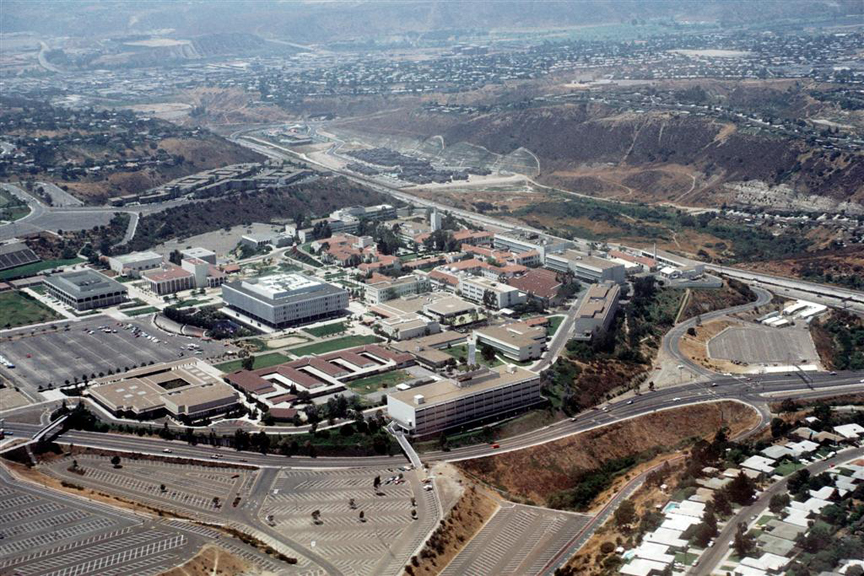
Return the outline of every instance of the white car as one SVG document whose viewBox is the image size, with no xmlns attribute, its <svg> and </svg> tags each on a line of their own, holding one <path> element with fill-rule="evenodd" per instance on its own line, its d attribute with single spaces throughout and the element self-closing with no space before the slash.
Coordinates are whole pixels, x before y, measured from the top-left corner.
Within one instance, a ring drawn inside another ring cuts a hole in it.
<svg viewBox="0 0 864 576">
<path fill-rule="evenodd" d="M 680 397 L 676 397 L 671 400 L 674 402 L 678 402 L 682 399 Z"/>
<path fill-rule="evenodd" d="M 162 452 L 166 453 L 170 453 L 169 454 L 173 452 L 172 449 L 168 448 L 166 448 L 162 450 L 164 451 Z"/>
</svg>

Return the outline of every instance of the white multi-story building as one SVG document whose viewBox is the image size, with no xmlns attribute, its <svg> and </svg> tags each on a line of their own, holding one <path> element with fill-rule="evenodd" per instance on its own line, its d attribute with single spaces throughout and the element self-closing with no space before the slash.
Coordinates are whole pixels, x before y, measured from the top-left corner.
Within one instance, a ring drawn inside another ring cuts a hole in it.
<svg viewBox="0 0 864 576">
<path fill-rule="evenodd" d="M 523 323 L 514 323 L 509 325 L 485 327 L 475 330 L 474 334 L 479 345 L 488 345 L 506 357 L 519 362 L 540 358 L 545 347 L 547 333 L 544 327 L 533 327 Z"/>
<path fill-rule="evenodd" d="M 114 271 L 119 275 L 135 277 L 139 277 L 143 271 L 157 268 L 161 265 L 163 258 L 160 254 L 150 251 L 146 251 L 111 257 L 108 260 L 110 269 Z"/>
<path fill-rule="evenodd" d="M 458 426 L 464 426 L 485 418 L 509 415 L 543 401 L 539 374 L 514 366 L 500 366 L 493 369 L 485 368 L 461 375 L 457 380 L 444 379 L 430 384 L 388 394 L 387 399 L 388 414 L 398 426 L 414 436 L 430 436 Z"/>
<path fill-rule="evenodd" d="M 527 299 L 526 294 L 515 288 L 506 284 L 482 277 L 472 277 L 462 275 L 459 279 L 459 288 L 462 296 L 466 299 L 486 305 L 484 298 L 487 293 L 492 293 L 492 306 L 497 309 L 506 308 L 520 304 L 525 303 Z"/>
<path fill-rule="evenodd" d="M 365 297 L 366 301 L 371 304 L 379 304 L 397 298 L 419 294 L 427 292 L 431 290 L 431 284 L 429 280 L 426 276 L 411 274 L 393 280 L 377 282 L 366 286 Z"/>
<path fill-rule="evenodd" d="M 266 275 L 253 279 L 230 282 L 222 285 L 222 297 L 228 308 L 237 312 L 252 324 L 261 323 L 274 328 L 281 328 L 300 323 L 326 318 L 341 313 L 348 305 L 348 291 L 298 273 Z"/>
<path fill-rule="evenodd" d="M 561 253 L 547 254 L 545 258 L 545 267 L 558 272 L 572 272 L 577 278 L 591 282 L 613 282 L 622 285 L 626 279 L 625 265 L 602 258 L 597 257 L 572 250 L 566 250 Z"/>
</svg>

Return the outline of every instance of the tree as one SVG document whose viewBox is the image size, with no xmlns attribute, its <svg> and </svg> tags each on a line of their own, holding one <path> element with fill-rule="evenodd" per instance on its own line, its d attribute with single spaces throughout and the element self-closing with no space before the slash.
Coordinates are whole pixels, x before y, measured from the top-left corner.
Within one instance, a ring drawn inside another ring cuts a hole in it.
<svg viewBox="0 0 864 576">
<path fill-rule="evenodd" d="M 727 494 L 730 500 L 740 505 L 746 505 L 751 502 L 755 493 L 755 487 L 753 481 L 741 471 L 727 486 Z"/>
<path fill-rule="evenodd" d="M 253 370 L 255 362 L 255 357 L 250 355 L 251 356 L 244 357 L 241 361 L 241 366 L 243 370 L 249 371 Z"/>
<path fill-rule="evenodd" d="M 483 344 L 481 347 L 481 355 L 483 359 L 490 363 L 494 360 L 496 355 L 495 351 L 492 347 L 487 344 Z"/>
<path fill-rule="evenodd" d="M 163 484 L 160 484 L 160 492 L 165 492 L 166 490 L 166 486 L 163 482 Z"/>
<path fill-rule="evenodd" d="M 359 514 L 359 518 L 360 522 L 365 522 L 366 520 L 364 511 L 360 511 Z"/>
<path fill-rule="evenodd" d="M 321 515 L 320 510 L 315 509 L 312 513 L 312 517 L 313 521 L 316 525 L 321 524 L 321 520 L 320 519 Z"/>
<path fill-rule="evenodd" d="M 747 529 L 745 523 L 739 523 L 736 533 L 733 540 L 733 547 L 737 555 L 742 558 L 746 556 L 754 548 L 755 544 L 753 537 L 747 534 Z"/>
<path fill-rule="evenodd" d="M 724 517 L 730 515 L 732 512 L 732 508 L 728 498 L 723 490 L 716 491 L 712 500 L 714 509 L 716 513 Z"/>
<path fill-rule="evenodd" d="M 770 428 L 771 426 L 771 433 L 773 438 L 777 438 L 785 435 L 789 428 L 789 426 L 783 419 L 774 417 L 771 421 Z"/>
<path fill-rule="evenodd" d="M 121 458 L 117 455 L 116 455 L 112 457 L 110 461 L 114 468 L 120 468 L 121 466 Z"/>
<path fill-rule="evenodd" d="M 636 509 L 634 503 L 629 499 L 623 501 L 615 511 L 614 516 L 617 526 L 628 526 L 636 522 L 637 518 Z"/>
<path fill-rule="evenodd" d="M 783 511 L 783 509 L 789 505 L 791 500 L 790 496 L 786 492 L 781 494 L 776 494 L 771 497 L 769 504 L 769 510 L 775 514 L 778 514 Z"/>
<path fill-rule="evenodd" d="M 212 505 L 216 508 L 220 507 L 220 499 L 218 496 L 214 496 L 212 499 Z"/>
<path fill-rule="evenodd" d="M 353 510 L 354 509 L 356 509 L 356 505 L 355 500 L 354 498 L 350 498 L 349 501 L 349 508 Z"/>
<path fill-rule="evenodd" d="M 381 480 L 380 476 L 376 476 L 373 481 L 373 487 L 375 491 L 376 495 L 380 493 Z"/>
</svg>

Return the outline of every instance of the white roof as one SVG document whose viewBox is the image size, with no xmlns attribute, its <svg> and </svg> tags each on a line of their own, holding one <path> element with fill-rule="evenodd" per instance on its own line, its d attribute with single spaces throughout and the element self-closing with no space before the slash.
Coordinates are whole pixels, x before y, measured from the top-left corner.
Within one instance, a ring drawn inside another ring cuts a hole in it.
<svg viewBox="0 0 864 576">
<path fill-rule="evenodd" d="M 795 455 L 794 451 L 786 446 L 776 445 L 771 445 L 762 450 L 761 454 L 769 458 L 778 459 L 787 456 L 791 456 Z"/>
<path fill-rule="evenodd" d="M 667 553 L 669 547 L 665 545 L 648 542 L 643 542 L 640 546 L 634 549 L 634 552 L 637 557 L 667 564 L 674 561 L 674 555 Z"/>
<path fill-rule="evenodd" d="M 788 507 L 784 510 L 789 514 L 782 520 L 787 523 L 802 527 L 808 527 L 809 511 Z"/>
<path fill-rule="evenodd" d="M 758 558 L 747 557 L 741 560 L 740 564 L 767 571 L 778 571 L 788 564 L 790 560 L 785 557 L 770 553 L 765 553 Z"/>
<path fill-rule="evenodd" d="M 845 575 L 848 569 L 853 566 L 859 566 L 864 568 L 864 560 L 850 559 L 841 560 L 841 565 L 837 572 Z"/>
<path fill-rule="evenodd" d="M 830 486 L 824 486 L 818 490 L 810 490 L 809 492 L 811 497 L 824 500 L 828 500 L 832 496 L 834 492 L 834 488 Z"/>
<path fill-rule="evenodd" d="M 734 573 L 735 575 L 746 576 L 767 576 L 766 572 L 760 569 L 741 564 L 740 564 L 735 568 Z"/>
<path fill-rule="evenodd" d="M 750 457 L 741 463 L 741 467 L 768 473 L 772 473 L 774 470 L 774 460 L 760 456 L 756 455 Z"/>
<path fill-rule="evenodd" d="M 679 503 L 679 507 L 672 511 L 677 514 L 699 518 L 701 519 L 704 514 L 705 507 L 704 503 L 686 500 Z"/>
<path fill-rule="evenodd" d="M 687 540 L 680 538 L 683 532 L 662 527 L 652 532 L 645 534 L 643 541 L 653 542 L 675 548 L 684 548 L 687 544 Z"/>
<path fill-rule="evenodd" d="M 692 525 L 698 524 L 702 521 L 700 519 L 671 513 L 667 513 L 666 518 L 661 525 L 662 528 L 679 531 L 684 531 Z"/>
<path fill-rule="evenodd" d="M 864 427 L 854 423 L 849 424 L 837 426 L 833 428 L 836 433 L 846 438 L 852 439 L 853 438 L 857 438 L 863 434 L 864 434 Z"/>
<path fill-rule="evenodd" d="M 786 445 L 786 447 L 796 452 L 795 456 L 802 454 L 809 453 L 815 451 L 819 448 L 819 444 L 808 440 L 804 440 L 797 442 L 791 442 Z"/>
<path fill-rule="evenodd" d="M 653 572 L 658 572 L 662 571 L 666 568 L 667 564 L 660 562 L 639 558 L 638 557 L 620 568 L 620 573 L 633 576 L 647 576 Z"/>
</svg>

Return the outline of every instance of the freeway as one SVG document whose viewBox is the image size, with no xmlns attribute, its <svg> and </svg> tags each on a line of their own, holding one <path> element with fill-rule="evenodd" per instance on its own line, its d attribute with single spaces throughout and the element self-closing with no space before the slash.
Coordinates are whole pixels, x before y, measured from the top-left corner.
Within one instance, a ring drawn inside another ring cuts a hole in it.
<svg viewBox="0 0 864 576">
<path fill-rule="evenodd" d="M 786 493 L 788 480 L 788 476 L 763 491 L 754 502 L 743 508 L 733 517 L 729 520 L 719 535 L 715 538 L 714 545 L 706 550 L 701 557 L 697 566 L 692 567 L 687 573 L 691 576 L 709 576 L 728 552 L 730 544 L 733 540 L 739 523 L 749 524 L 768 508 L 771 497 L 776 494 Z M 864 448 L 840 450 L 837 455 L 831 458 L 817 462 L 805 467 L 813 476 L 817 475 L 836 465 L 864 456 Z"/>
<path fill-rule="evenodd" d="M 631 399 L 610 403 L 607 411 L 597 409 L 584 412 L 573 419 L 498 441 L 498 449 L 488 445 L 474 445 L 447 451 L 428 452 L 422 455 L 423 462 L 455 461 L 484 457 L 535 446 L 647 414 L 693 404 L 726 400 L 742 402 L 759 411 L 764 427 L 770 420 L 767 403 L 785 398 L 817 398 L 864 391 L 864 372 L 832 375 L 822 373 L 811 375 L 812 382 L 806 384 L 797 376 L 776 375 L 764 376 L 751 382 L 741 379 L 721 377 L 710 382 L 693 383 L 642 394 Z M 181 458 L 214 459 L 218 454 L 222 462 L 242 463 L 264 467 L 316 468 L 391 467 L 404 464 L 403 456 L 345 457 L 288 457 L 272 454 L 265 455 L 203 445 L 191 446 L 179 441 L 168 442 L 159 438 L 77 431 L 68 431 L 60 437 L 59 442 L 104 449 Z M 32 436 L 41 428 L 37 425 L 6 421 L 6 430 L 17 436 Z"/>
<path fill-rule="evenodd" d="M 689 328 L 696 326 L 697 322 L 703 322 L 729 315 L 750 310 L 754 308 L 768 304 L 772 298 L 771 293 L 761 288 L 751 287 L 758 299 L 751 303 L 706 313 L 675 325 L 664 337 L 662 341 L 662 347 L 664 351 L 698 375 L 705 376 L 710 378 L 717 375 L 713 372 L 692 361 L 689 357 L 681 352 L 679 346 L 680 340 Z"/>
</svg>

